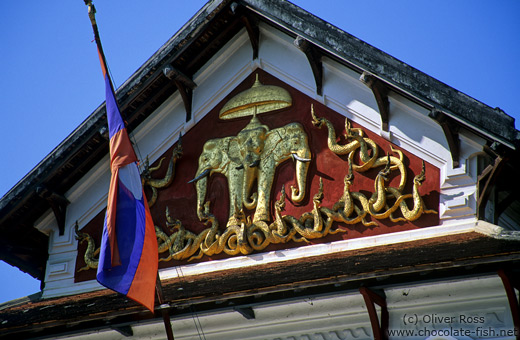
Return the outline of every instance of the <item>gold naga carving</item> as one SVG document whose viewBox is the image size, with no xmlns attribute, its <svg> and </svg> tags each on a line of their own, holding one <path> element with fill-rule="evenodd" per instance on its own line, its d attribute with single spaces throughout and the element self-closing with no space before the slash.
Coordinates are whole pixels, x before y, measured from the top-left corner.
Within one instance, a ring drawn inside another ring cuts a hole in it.
<svg viewBox="0 0 520 340">
<path fill-rule="evenodd" d="M 358 201 L 363 209 L 357 213 L 368 214 L 377 219 L 383 219 L 388 218 L 393 222 L 417 220 L 423 213 L 437 214 L 435 210 L 427 209 L 419 193 L 419 187 L 426 178 L 424 161 L 422 161 L 422 170 L 420 174 L 414 177 L 412 194 L 404 194 L 403 190 L 406 183 L 407 173 L 403 161 L 403 153 L 390 145 L 390 149 L 398 155 L 398 157 L 387 155 L 378 158 L 378 147 L 371 139 L 364 137 L 362 129 L 352 129 L 349 120 L 345 119 L 346 141 L 352 140 L 344 145 L 338 145 L 334 128 L 327 119 L 315 116 L 313 105 L 311 108 L 312 124 L 319 128 L 326 126 L 328 131 L 327 143 L 330 150 L 339 155 L 348 155 L 349 171 L 349 176 L 353 176 L 352 169 L 358 172 L 364 172 L 370 169 L 382 166 L 385 166 L 378 174 L 374 182 L 374 192 L 369 199 L 361 193 L 347 193 L 351 198 Z M 400 172 L 400 181 L 398 187 L 385 187 L 385 183 L 388 179 L 390 172 L 396 169 Z M 359 148 L 361 164 L 354 164 L 354 155 Z M 399 209 L 403 217 L 393 217 L 393 213 Z M 412 198 L 413 205 L 411 209 L 406 202 L 407 198 Z M 388 198 L 393 198 L 393 204 L 389 207 Z M 368 146 L 371 150 L 371 157 L 368 152 Z"/>
<path fill-rule="evenodd" d="M 156 171 L 160 169 L 165 158 L 166 157 L 161 158 L 158 165 L 154 167 L 150 167 L 148 157 L 146 157 L 141 175 L 142 187 L 148 186 L 151 189 L 152 195 L 148 201 L 148 206 L 151 207 L 155 204 L 158 196 L 158 190 L 170 186 L 174 178 L 175 164 L 182 155 L 182 136 L 180 136 L 177 144 L 173 150 L 171 158 L 165 176 L 161 179 L 157 179 L 152 177 L 152 172 Z"/>
<path fill-rule="evenodd" d="M 272 129 L 259 121 L 258 114 L 290 106 L 292 101 L 287 91 L 275 86 L 261 84 L 257 79 L 253 87 L 239 94 L 226 103 L 220 113 L 221 120 L 252 115 L 248 124 L 234 136 L 211 139 L 205 142 L 198 160 L 198 168 L 192 181 L 196 191 L 196 205 L 194 209 L 198 218 L 208 227 L 196 234 L 170 214 L 170 208 L 165 207 L 165 228 L 155 225 L 159 251 L 159 261 L 189 261 L 224 253 L 228 255 L 246 255 L 263 250 L 271 244 L 294 242 L 307 242 L 347 230 L 346 226 L 361 223 L 366 226 L 376 226 L 375 220 L 388 219 L 393 222 L 418 220 L 424 213 L 438 213 L 426 208 L 419 191 L 421 185 L 426 178 L 424 160 L 421 173 L 414 177 L 412 193 L 404 193 L 407 177 L 403 153 L 389 146 L 393 154 L 379 156 L 379 146 L 364 134 L 362 128 L 352 128 L 349 120 L 345 120 L 345 144 L 338 144 L 334 127 L 327 119 L 317 116 L 311 106 L 311 120 L 316 128 L 326 127 L 328 149 L 338 155 L 347 155 L 347 173 L 344 179 L 343 193 L 331 207 L 322 206 L 325 194 L 321 177 L 318 192 L 312 196 L 312 209 L 298 217 L 283 214 L 287 197 L 284 184 L 274 205 L 274 212 L 270 213 L 271 192 L 277 166 L 291 159 L 295 162 L 296 187 L 290 186 L 290 197 L 293 202 L 300 202 L 304 199 L 308 181 L 307 175 L 312 156 L 306 132 L 301 124 L 295 123 Z M 224 228 L 220 228 L 219 222 L 211 212 L 210 201 L 205 201 L 208 188 L 208 177 L 216 173 L 224 175 L 228 181 L 229 215 Z M 369 196 L 351 190 L 356 173 L 362 173 L 375 168 L 381 168 L 374 181 L 374 192 Z M 152 205 L 156 199 L 156 189 L 172 184 L 174 173 L 169 167 L 165 178 L 154 182 L 146 171 L 152 172 L 160 168 L 162 159 L 158 167 L 146 168 L 143 184 L 152 187 Z M 398 186 L 394 187 L 385 185 L 393 171 L 397 171 L 400 177 Z M 174 164 L 182 153 L 181 149 L 174 151 L 170 164 Z M 244 208 L 254 211 L 253 217 L 245 216 Z M 87 262 L 87 252 L 84 261 L 93 265 L 94 261 Z"/>
<path fill-rule="evenodd" d="M 148 201 L 149 208 L 154 205 L 158 196 L 158 190 L 170 186 L 173 181 L 175 174 L 175 165 L 177 161 L 182 155 L 182 136 L 180 136 L 177 144 L 172 151 L 172 156 L 169 163 L 167 171 L 164 177 L 160 179 L 153 178 L 152 173 L 160 169 L 165 157 L 161 158 L 158 165 L 154 167 L 150 167 L 148 157 L 146 158 L 141 176 L 142 183 L 143 187 L 148 186 L 152 191 L 152 195 Z M 78 223 L 76 221 L 75 228 L 75 237 L 80 243 L 87 242 L 87 249 L 85 250 L 84 257 L 85 266 L 77 270 L 77 272 L 92 269 L 96 269 L 98 266 L 100 247 L 96 248 L 94 238 L 87 233 L 79 231 Z M 155 226 L 158 241 L 168 237 Z M 161 242 L 163 248 L 159 248 L 159 253 L 163 252 L 165 244 Z M 166 245 L 171 246 L 168 243 Z"/>
<path fill-rule="evenodd" d="M 80 232 L 77 221 L 75 227 L 75 237 L 80 243 L 87 242 L 87 248 L 84 254 L 84 261 L 86 265 L 78 270 L 77 272 L 92 269 L 96 269 L 98 266 L 100 247 L 96 248 L 94 240 L 88 233 Z"/>
</svg>

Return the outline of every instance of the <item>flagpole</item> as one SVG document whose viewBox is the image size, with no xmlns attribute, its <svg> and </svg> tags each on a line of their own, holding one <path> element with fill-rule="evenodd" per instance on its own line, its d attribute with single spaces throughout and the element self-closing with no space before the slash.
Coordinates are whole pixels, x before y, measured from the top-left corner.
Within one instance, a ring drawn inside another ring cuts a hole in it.
<svg viewBox="0 0 520 340">
<path fill-rule="evenodd" d="M 109 74 L 105 57 L 103 50 L 95 17 L 96 10 L 91 0 L 83 0 L 88 7 L 88 13 L 92 26 L 100 60 L 101 61 L 101 65 L 108 80 L 112 93 L 115 93 L 112 81 Z M 164 302 L 164 298 L 159 274 L 157 271 L 156 288 L 156 292 L 158 299 L 159 305 L 163 319 L 168 340 L 174 340 L 174 339 L 169 312 L 169 305 Z M 117 106 L 117 99 L 116 104 Z"/>
<path fill-rule="evenodd" d="M 93 4 L 92 5 L 92 0 L 83 0 L 88 7 L 88 13 L 94 33 L 94 36 L 98 50 L 98 52 L 102 66 L 106 71 L 106 77 L 108 77 L 110 81 L 109 82 L 111 89 L 115 93 L 111 77 L 107 69 L 107 64 L 100 37 L 95 17 L 96 10 Z"/>
</svg>

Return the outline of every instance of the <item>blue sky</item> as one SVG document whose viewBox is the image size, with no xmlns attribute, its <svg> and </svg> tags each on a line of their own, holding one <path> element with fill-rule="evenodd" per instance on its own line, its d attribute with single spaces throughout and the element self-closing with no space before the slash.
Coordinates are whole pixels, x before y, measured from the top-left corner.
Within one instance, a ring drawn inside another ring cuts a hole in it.
<svg viewBox="0 0 520 340">
<path fill-rule="evenodd" d="M 0 139 L 3 163 L 0 167 L 0 197 L 5 194 L 63 140 L 104 101 L 104 86 L 91 27 L 83 0 L 52 1 L 37 1 L 1 0 L 0 5 L 0 40 L 2 48 L 0 55 L 1 72 L 0 85 L 3 112 L 0 116 Z M 408 64 L 492 107 L 499 107 L 516 120 L 516 128 L 520 129 L 520 105 L 517 99 L 520 89 L 520 69 L 517 64 L 520 59 L 520 20 L 520 2 L 513 0 L 490 1 L 478 0 L 445 0 L 431 1 L 397 0 L 393 1 L 293 0 L 297 5 Z M 94 0 L 98 12 L 97 19 L 108 63 L 116 86 L 120 85 L 206 3 L 201 0 L 154 0 L 150 1 Z M 0 303 L 39 291 L 39 282 L 0 260 Z"/>
</svg>

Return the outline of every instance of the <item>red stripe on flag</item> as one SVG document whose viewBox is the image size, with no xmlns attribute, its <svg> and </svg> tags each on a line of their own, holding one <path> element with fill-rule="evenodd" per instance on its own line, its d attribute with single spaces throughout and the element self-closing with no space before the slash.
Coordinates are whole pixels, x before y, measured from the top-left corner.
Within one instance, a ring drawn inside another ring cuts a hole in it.
<svg viewBox="0 0 520 340">
<path fill-rule="evenodd" d="M 145 228 L 145 237 L 140 261 L 131 286 L 127 295 L 134 300 L 142 304 L 153 312 L 155 300 L 155 289 L 158 266 L 158 247 L 156 238 L 155 229 L 143 189 L 144 204 L 146 217 Z"/>
</svg>

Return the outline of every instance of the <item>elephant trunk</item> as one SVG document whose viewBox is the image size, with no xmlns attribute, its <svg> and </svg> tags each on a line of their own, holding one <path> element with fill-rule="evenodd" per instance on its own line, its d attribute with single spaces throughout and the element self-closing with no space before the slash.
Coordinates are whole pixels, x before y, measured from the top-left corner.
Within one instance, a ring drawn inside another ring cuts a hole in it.
<svg viewBox="0 0 520 340">
<path fill-rule="evenodd" d="M 243 186 L 242 184 L 243 192 L 242 190 L 243 203 L 245 208 L 251 210 L 255 208 L 257 204 L 257 194 L 255 193 L 251 196 L 251 191 L 253 187 L 254 182 L 257 177 L 258 173 L 258 166 L 250 167 L 252 166 L 246 166 L 245 168 Z"/>
<path fill-rule="evenodd" d="M 294 154 L 296 161 L 296 174 L 297 188 L 291 185 L 291 200 L 294 202 L 300 202 L 304 199 L 306 187 L 307 174 L 310 164 L 311 154 L 309 149 L 305 148 Z"/>
<path fill-rule="evenodd" d="M 207 188 L 207 182 L 208 180 L 207 175 L 209 174 L 209 170 L 207 173 L 204 172 L 196 177 L 197 179 L 196 183 L 197 203 L 197 214 L 198 218 L 202 221 L 204 218 L 203 210 L 204 206 L 204 201 L 206 196 Z"/>
</svg>

